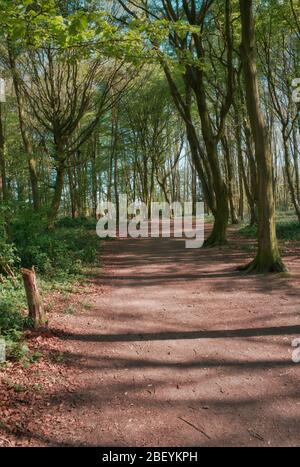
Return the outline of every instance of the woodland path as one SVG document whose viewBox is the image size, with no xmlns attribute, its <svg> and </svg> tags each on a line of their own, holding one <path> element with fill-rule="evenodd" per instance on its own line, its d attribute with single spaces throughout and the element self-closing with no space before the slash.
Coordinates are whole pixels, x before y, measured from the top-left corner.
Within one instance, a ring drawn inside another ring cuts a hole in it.
<svg viewBox="0 0 300 467">
<path fill-rule="evenodd" d="M 85 310 L 70 316 L 59 317 L 54 325 L 66 327 L 68 331 L 65 336 L 68 353 L 68 364 L 78 370 L 75 391 L 62 396 L 64 409 L 73 422 L 69 433 L 62 428 L 50 434 L 46 444 L 118 446 L 259 446 L 278 445 L 287 446 L 300 445 L 300 364 L 293 363 L 291 341 L 300 335 L 300 271 L 299 248 L 285 253 L 287 263 L 294 277 L 244 276 L 234 271 L 236 266 L 245 262 L 254 253 L 247 251 L 249 241 L 239 239 L 233 234 L 230 248 L 203 250 L 186 250 L 183 241 L 172 239 L 116 240 L 104 243 L 104 264 L 97 276 L 89 278 L 95 293 L 84 298 L 90 303 Z"/>
</svg>

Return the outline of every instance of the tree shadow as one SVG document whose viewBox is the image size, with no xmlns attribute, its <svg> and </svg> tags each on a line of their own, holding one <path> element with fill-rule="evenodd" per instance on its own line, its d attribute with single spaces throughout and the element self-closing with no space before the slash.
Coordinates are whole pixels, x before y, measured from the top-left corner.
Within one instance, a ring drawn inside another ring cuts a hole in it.
<svg viewBox="0 0 300 467">
<path fill-rule="evenodd" d="M 141 332 L 135 333 L 113 334 L 85 333 L 80 333 L 64 332 L 58 329 L 54 330 L 56 334 L 67 340 L 91 342 L 128 342 L 151 341 L 180 340 L 203 339 L 217 339 L 268 336 L 286 336 L 291 335 L 296 336 L 300 334 L 300 325 L 288 325 L 286 326 L 274 326 L 255 328 L 256 327 L 251 328 L 211 330 L 185 331 L 171 331 L 147 333 Z"/>
</svg>

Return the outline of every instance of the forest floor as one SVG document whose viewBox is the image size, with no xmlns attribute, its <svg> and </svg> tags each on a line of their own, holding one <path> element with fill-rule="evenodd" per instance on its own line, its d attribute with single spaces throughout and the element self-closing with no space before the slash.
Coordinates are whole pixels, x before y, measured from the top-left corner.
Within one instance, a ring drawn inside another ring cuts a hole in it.
<svg viewBox="0 0 300 467">
<path fill-rule="evenodd" d="M 300 444 L 300 366 L 292 362 L 292 340 L 300 336 L 300 243 L 291 242 L 284 245 L 283 253 L 291 275 L 265 276 L 246 276 L 236 272 L 236 267 L 253 258 L 254 245 L 231 230 L 230 246 L 220 249 L 187 250 L 183 241 L 172 239 L 128 239 L 105 242 L 100 266 L 91 272 L 85 287 L 81 286 L 70 298 L 67 308 L 63 297 L 57 296 L 55 309 L 50 312 L 50 330 L 40 335 L 31 335 L 32 344 L 52 355 L 51 359 L 44 358 L 24 369 L 14 364 L 6 370 L 6 412 L 2 410 L 0 425 L 0 445 L 19 445 L 156 446 L 295 446 Z M 18 371 L 24 381 L 23 385 L 16 382 Z"/>
</svg>

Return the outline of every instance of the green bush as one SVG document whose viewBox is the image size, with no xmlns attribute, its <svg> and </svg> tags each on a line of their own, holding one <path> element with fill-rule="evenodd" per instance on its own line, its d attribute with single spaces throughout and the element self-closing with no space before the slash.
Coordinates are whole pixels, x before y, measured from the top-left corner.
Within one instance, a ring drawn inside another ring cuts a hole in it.
<svg viewBox="0 0 300 467">
<path fill-rule="evenodd" d="M 12 338 L 16 337 L 18 341 L 18 332 L 22 331 L 24 324 L 24 319 L 18 310 L 12 309 L 7 306 L 8 302 L 4 300 L 0 300 L 0 335 L 8 335 Z"/>
<path fill-rule="evenodd" d="M 21 358 L 27 353 L 28 349 L 22 341 L 23 335 L 23 331 L 26 320 L 20 311 L 25 307 L 25 295 L 20 277 L 16 284 L 8 279 L 3 279 L 0 285 L 0 336 L 4 337 L 6 344 L 6 355 L 7 359 L 19 360 Z"/>
<path fill-rule="evenodd" d="M 22 332 L 24 325 L 24 317 L 21 315 L 20 310 L 25 307 L 25 295 L 21 281 L 15 286 L 11 281 L 7 279 L 0 284 L 0 335 L 7 335 L 13 340 L 19 340 L 19 333 Z"/>
<path fill-rule="evenodd" d="M 17 255 L 15 246 L 13 244 L 9 243 L 8 244 L 4 237 L 0 237 L 0 274 L 9 275 L 11 274 L 12 270 L 14 267 L 19 261 L 19 259 Z"/>
<path fill-rule="evenodd" d="M 5 218 L 6 212 L 1 205 L 0 210 L 0 273 L 6 276 L 11 274 L 14 265 L 18 263 L 18 259 L 16 249 L 12 243 L 8 241 L 7 236 L 6 227 L 5 229 L 6 223 Z"/>
<path fill-rule="evenodd" d="M 40 275 L 43 290 L 49 290 L 55 285 L 61 290 L 67 285 L 74 282 L 74 274 L 77 278 L 82 271 L 82 267 L 95 261 L 98 248 L 99 240 L 94 231 L 95 221 L 80 219 L 62 219 L 56 223 L 55 228 L 51 230 L 47 229 L 46 216 L 38 215 L 24 209 L 10 225 L 11 244 L 7 241 L 5 229 L 1 227 L 1 211 L 0 215 L 0 332 L 0 336 L 5 337 L 7 350 L 7 359 L 31 361 L 30 353 L 23 341 L 23 331 L 28 322 L 22 314 L 22 310 L 26 308 L 26 297 L 21 277 L 18 271 L 19 266 L 30 268 L 34 266 Z"/>
<path fill-rule="evenodd" d="M 245 225 L 247 226 L 243 226 L 240 230 L 239 228 L 239 234 L 240 234 L 246 237 L 252 238 L 256 238 L 257 236 L 257 227 L 256 225 L 250 226 L 252 225 Z"/>
<path fill-rule="evenodd" d="M 83 265 L 92 263 L 96 258 L 97 249 L 99 240 L 95 234 L 89 230 L 91 223 L 84 224 L 82 219 L 76 220 L 71 219 L 72 223 L 69 218 L 63 219 L 58 222 L 53 230 L 47 230 L 45 219 L 39 216 L 31 214 L 24 217 L 13 223 L 12 228 L 12 237 L 23 267 L 30 267 L 35 266 L 37 270 L 41 273 L 52 277 L 57 274 L 75 274 L 79 273 Z"/>
<path fill-rule="evenodd" d="M 292 240 L 300 240 L 300 223 L 297 221 L 291 221 L 289 222 L 279 222 L 277 225 L 277 235 L 279 239 Z"/>
<path fill-rule="evenodd" d="M 17 361 L 22 359 L 28 355 L 29 355 L 29 349 L 27 345 L 21 339 L 17 340 L 12 340 L 8 338 L 7 340 L 6 338 L 6 357 L 7 359 Z"/>
<path fill-rule="evenodd" d="M 300 223 L 296 220 L 292 220 L 290 221 L 278 221 L 276 226 L 276 230 L 278 239 L 283 240 L 300 240 Z M 247 237 L 252 238 L 257 238 L 257 226 L 246 226 L 239 230 L 239 233 Z"/>
<path fill-rule="evenodd" d="M 56 227 L 69 228 L 76 228 L 81 227 L 85 228 L 89 230 L 95 230 L 96 226 L 96 220 L 93 218 L 78 217 L 76 218 L 69 217 L 65 217 L 60 219 L 55 223 Z"/>
</svg>

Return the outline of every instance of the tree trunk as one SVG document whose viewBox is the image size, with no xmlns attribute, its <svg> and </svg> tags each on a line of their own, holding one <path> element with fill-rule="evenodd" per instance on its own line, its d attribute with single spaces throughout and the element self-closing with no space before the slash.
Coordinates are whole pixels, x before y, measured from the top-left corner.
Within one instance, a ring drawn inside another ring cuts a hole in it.
<svg viewBox="0 0 300 467">
<path fill-rule="evenodd" d="M 52 227 L 55 220 L 56 220 L 59 210 L 61 202 L 62 195 L 64 184 L 65 170 L 66 172 L 65 164 L 64 162 L 60 162 L 56 170 L 57 173 L 56 178 L 54 193 L 50 209 L 48 216 L 48 227 Z"/>
<path fill-rule="evenodd" d="M 29 144 L 25 147 L 25 151 L 27 152 L 28 160 L 27 160 L 29 172 L 32 195 L 33 207 L 36 212 L 40 209 L 40 202 L 38 184 L 38 179 L 36 167 L 36 161 L 34 157 L 33 156 L 33 152 L 31 143 L 27 143 Z"/>
<path fill-rule="evenodd" d="M 238 215 L 241 221 L 245 220 L 244 219 L 244 192 L 243 171 L 243 162 L 242 151 L 240 151 L 241 147 L 241 142 L 237 141 L 238 149 L 237 148 L 238 169 L 238 173 L 239 193 L 239 206 Z M 237 128 L 237 132 L 236 134 L 240 136 L 240 128 Z M 239 157 L 239 153 L 241 153 L 241 157 Z"/>
<path fill-rule="evenodd" d="M 236 212 L 236 208 L 235 208 L 233 192 L 234 180 L 232 161 L 232 155 L 230 150 L 229 147 L 227 136 L 225 136 L 222 140 L 223 147 L 224 149 L 225 161 L 227 169 L 227 176 L 228 180 L 227 184 L 228 188 L 228 194 L 230 210 L 231 222 L 233 225 L 237 225 L 239 223 Z"/>
<path fill-rule="evenodd" d="M 72 173 L 72 169 L 69 165 L 68 170 L 69 192 L 70 195 L 71 209 L 72 218 L 75 219 L 77 216 L 77 208 L 76 191 L 76 187 L 74 178 Z"/>
<path fill-rule="evenodd" d="M 193 165 L 192 168 L 192 175 L 191 173 L 192 179 L 192 216 L 195 217 L 196 217 L 196 213 L 197 197 L 197 182 L 196 171 Z"/>
<path fill-rule="evenodd" d="M 35 329 L 36 329 L 45 324 L 45 318 L 43 304 L 39 292 L 37 285 L 36 276 L 34 268 L 32 270 L 28 269 L 21 269 L 28 304 L 30 325 Z"/>
<path fill-rule="evenodd" d="M 295 171 L 296 191 L 298 203 L 300 204 L 300 183 L 299 164 L 299 156 L 300 154 L 297 141 L 297 133 L 296 128 L 294 128 L 293 133 L 293 156 Z"/>
<path fill-rule="evenodd" d="M 255 196 L 253 192 L 253 183 L 248 181 L 247 175 L 244 162 L 242 149 L 241 132 L 241 126 L 236 123 L 236 130 L 237 150 L 239 165 L 247 199 L 250 211 L 250 225 L 252 226 L 257 224 L 257 212 Z M 250 189 L 250 184 L 251 186 L 252 189 Z M 252 176 L 249 177 L 252 178 Z"/>
<path fill-rule="evenodd" d="M 227 242 L 227 237 L 226 235 L 229 217 L 229 213 L 228 192 L 227 187 L 221 175 L 219 165 L 217 161 L 217 148 L 214 142 L 206 142 L 207 150 L 211 165 L 216 205 L 216 209 L 214 215 L 214 224 L 212 232 L 204 243 L 204 247 L 211 247 L 225 245 Z"/>
<path fill-rule="evenodd" d="M 91 158 L 92 166 L 92 215 L 95 219 L 97 218 L 98 198 L 98 186 L 97 169 L 97 165 L 96 161 L 97 157 L 97 135 L 94 136 L 93 144 L 92 159 Z"/>
<path fill-rule="evenodd" d="M 18 113 L 20 129 L 23 142 L 24 148 L 27 158 L 32 195 L 32 199 L 34 210 L 37 211 L 40 209 L 40 202 L 38 184 L 38 179 L 36 167 L 36 161 L 34 157 L 32 144 L 26 128 L 25 115 L 23 104 L 23 98 L 21 94 L 19 78 L 14 54 L 13 49 L 8 41 L 8 50 L 9 60 L 17 102 L 18 108 Z"/>
<path fill-rule="evenodd" d="M 300 206 L 294 184 L 291 165 L 290 153 L 288 145 L 288 141 L 287 137 L 283 131 L 284 156 L 285 162 L 285 168 L 286 172 L 287 180 L 292 201 L 299 223 L 300 221 Z"/>
<path fill-rule="evenodd" d="M 234 107 L 234 111 L 235 135 L 237 146 L 237 152 L 239 172 L 240 184 L 240 217 L 242 220 L 244 216 L 242 215 L 244 203 L 243 189 L 244 187 L 250 211 L 250 225 L 254 225 L 257 224 L 257 210 L 256 206 L 257 200 L 257 187 L 256 178 L 257 174 L 255 160 L 252 149 L 250 135 L 246 136 L 247 141 L 248 156 L 250 171 L 250 182 L 248 181 L 248 177 L 246 171 L 243 155 L 242 144 L 242 126 L 240 122 L 240 115 L 238 107 L 235 102 Z"/>
<path fill-rule="evenodd" d="M 204 80 L 203 70 L 198 70 L 198 78 L 194 88 L 201 125 L 203 138 L 212 177 L 213 188 L 215 193 L 216 207 L 215 217 L 213 230 L 211 234 L 204 243 L 204 246 L 210 247 L 222 245 L 227 243 L 226 233 L 228 224 L 229 216 L 228 189 L 222 175 L 218 155 L 218 140 L 214 134 L 209 114 L 208 106 L 206 98 Z"/>
<path fill-rule="evenodd" d="M 204 167 L 203 156 L 202 161 L 200 155 L 201 150 L 196 132 L 193 124 L 190 122 L 186 124 L 187 133 L 187 137 L 189 145 L 191 151 L 192 161 L 201 182 L 202 187 L 205 199 L 207 204 L 212 212 L 214 213 L 216 208 L 215 199 L 214 193 L 211 180 L 211 175 L 208 169 L 208 164 Z"/>
<path fill-rule="evenodd" d="M 226 234 L 229 216 L 228 200 L 227 191 L 222 191 L 216 195 L 216 199 L 217 207 L 216 211 L 214 214 L 214 223 L 213 228 L 211 233 L 203 245 L 207 247 L 212 247 L 220 245 L 223 245 L 227 243 Z"/>
<path fill-rule="evenodd" d="M 278 272 L 286 270 L 280 256 L 276 234 L 275 215 L 275 208 L 272 178 L 272 157 L 269 147 L 267 129 L 261 109 L 258 85 L 256 58 L 255 25 L 253 10 L 253 0 L 240 0 L 240 5 L 242 28 L 242 54 L 247 106 L 251 127 L 255 145 L 255 154 L 258 170 L 259 214 L 258 237 L 258 250 L 257 255 L 253 262 L 242 268 L 249 272 Z"/>
<path fill-rule="evenodd" d="M 8 194 L 6 176 L 5 150 L 5 140 L 3 123 L 2 116 L 2 105 L 0 102 L 0 170 L 1 174 L 0 181 L 0 193 L 2 193 L 2 200 L 5 204 L 8 200 Z"/>
<path fill-rule="evenodd" d="M 116 213 L 117 225 L 119 225 L 119 220 L 120 208 L 119 197 L 118 182 L 119 178 L 118 169 L 118 157 L 117 150 L 115 150 L 114 155 L 114 193 L 116 209 Z"/>
<path fill-rule="evenodd" d="M 242 168 L 240 164 L 240 161 L 238 161 L 238 165 L 239 185 L 239 204 L 238 215 L 241 221 L 245 220 L 244 219 L 244 192 L 243 179 Z"/>
</svg>

